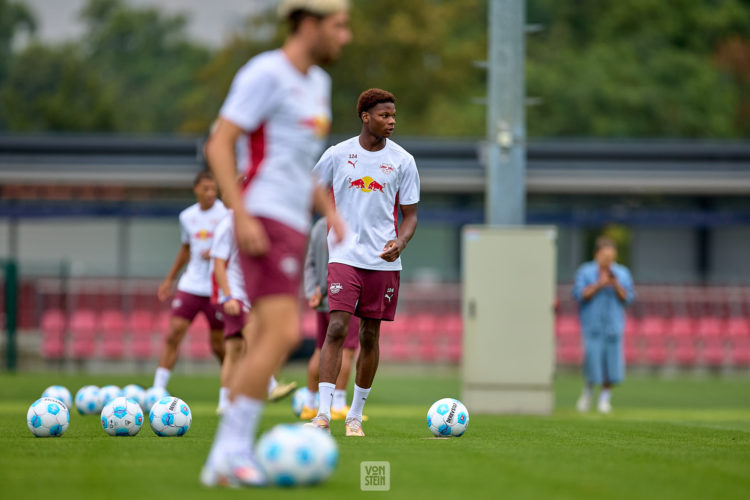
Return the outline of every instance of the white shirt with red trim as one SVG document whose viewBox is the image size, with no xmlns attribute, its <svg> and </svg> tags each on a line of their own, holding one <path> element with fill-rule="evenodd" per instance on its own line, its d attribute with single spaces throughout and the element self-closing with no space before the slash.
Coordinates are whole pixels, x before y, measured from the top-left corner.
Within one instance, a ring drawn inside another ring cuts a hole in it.
<svg viewBox="0 0 750 500">
<path fill-rule="evenodd" d="M 243 273 L 240 265 L 238 249 L 234 234 L 233 215 L 233 211 L 229 209 L 228 214 L 217 226 L 211 250 L 211 272 L 214 273 L 214 263 L 213 259 L 218 258 L 224 260 L 226 264 L 226 271 L 228 284 L 232 298 L 239 300 L 247 307 L 251 306 L 245 289 L 245 285 Z M 215 298 L 219 303 L 224 303 L 225 295 L 214 278 L 213 282 L 214 288 L 211 298 Z"/>
<path fill-rule="evenodd" d="M 201 254 L 211 249 L 216 227 L 227 214 L 227 209 L 220 200 L 216 200 L 211 208 L 205 211 L 201 210 L 200 205 L 197 203 L 187 208 L 180 213 L 179 218 L 181 230 L 181 240 L 183 244 L 188 243 L 190 247 L 190 259 L 186 269 L 178 283 L 178 290 L 198 296 L 209 297 L 212 290 L 209 260 L 203 258 Z"/>
<path fill-rule="evenodd" d="M 238 168 L 245 171 L 248 178 L 244 194 L 245 206 L 251 215 L 273 219 L 303 233 L 309 232 L 313 184 L 310 172 L 324 147 L 331 121 L 330 94 L 330 76 L 318 66 L 312 66 L 305 75 L 296 69 L 280 49 L 253 56 L 237 73 L 219 115 L 247 132 L 238 148 Z"/>
<path fill-rule="evenodd" d="M 329 232 L 329 263 L 341 263 L 364 269 L 377 270 L 402 270 L 401 259 L 389 263 L 380 257 L 386 243 L 396 238 L 398 229 L 398 205 L 412 205 L 419 202 L 420 190 L 420 181 L 414 157 L 395 142 L 388 139 L 384 148 L 373 153 L 361 147 L 358 136 L 328 148 L 312 171 L 320 183 L 331 187 L 337 210 L 347 224 L 349 230 L 345 241 L 337 245 L 333 242 L 333 235 Z"/>
</svg>

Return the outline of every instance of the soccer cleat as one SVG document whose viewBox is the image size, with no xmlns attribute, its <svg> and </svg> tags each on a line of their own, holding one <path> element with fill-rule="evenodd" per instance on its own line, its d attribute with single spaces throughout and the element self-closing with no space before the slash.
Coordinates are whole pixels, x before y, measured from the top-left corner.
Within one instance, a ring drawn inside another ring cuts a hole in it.
<svg viewBox="0 0 750 500">
<path fill-rule="evenodd" d="M 273 402 L 279 401 L 288 395 L 292 393 L 297 386 L 296 382 L 293 381 L 288 383 L 278 383 L 276 387 L 268 394 L 268 401 Z"/>
<path fill-rule="evenodd" d="M 316 415 L 311 421 L 304 424 L 305 426 L 310 427 L 315 427 L 325 431 L 330 434 L 330 423 L 328 418 L 322 415 Z"/>
<path fill-rule="evenodd" d="M 339 409 L 331 409 L 332 420 L 345 420 L 351 407 L 345 406 Z M 362 420 L 363 422 L 368 420 L 367 415 L 363 415 Z"/>
<path fill-rule="evenodd" d="M 233 458 L 229 457 L 219 466 L 206 463 L 201 471 L 200 478 L 201 483 L 207 487 L 230 487 L 234 488 L 246 486 L 251 487 L 259 487 L 266 486 L 267 482 L 267 478 L 257 463 L 251 459 L 236 457 Z"/>
<path fill-rule="evenodd" d="M 305 420 L 310 420 L 316 417 L 317 413 L 317 409 L 315 408 L 311 408 L 307 406 L 303 406 L 302 410 L 300 414 L 300 419 Z M 332 410 L 332 414 L 333 416 L 333 412 Z"/>
<path fill-rule="evenodd" d="M 591 400 L 590 396 L 586 394 L 582 394 L 579 398 L 576 404 L 576 407 L 579 412 L 584 413 L 589 411 L 591 406 Z"/>
<path fill-rule="evenodd" d="M 600 413 L 604 414 L 608 414 L 612 412 L 612 407 L 610 402 L 606 400 L 600 400 L 598 403 L 597 409 Z"/>
<path fill-rule="evenodd" d="M 365 435 L 362 428 L 362 422 L 354 418 L 350 418 L 345 421 L 345 435 L 348 437 L 364 437 Z"/>
</svg>

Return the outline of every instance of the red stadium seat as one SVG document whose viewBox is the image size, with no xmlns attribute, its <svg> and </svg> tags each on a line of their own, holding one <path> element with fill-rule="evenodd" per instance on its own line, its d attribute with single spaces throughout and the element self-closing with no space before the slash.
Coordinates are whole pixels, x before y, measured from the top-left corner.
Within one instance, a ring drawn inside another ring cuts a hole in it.
<svg viewBox="0 0 750 500">
<path fill-rule="evenodd" d="M 701 338 L 718 338 L 723 335 L 724 327 L 723 322 L 718 318 L 709 316 L 705 316 L 698 319 L 696 330 Z"/>
<path fill-rule="evenodd" d="M 624 354 L 626 363 L 630 364 L 639 362 L 640 358 L 640 351 L 636 344 L 627 345 L 626 343 L 624 350 Z"/>
<path fill-rule="evenodd" d="M 732 317 L 728 319 L 726 328 L 728 337 L 731 339 L 746 339 L 750 338 L 750 321 L 744 317 Z"/>
<path fill-rule="evenodd" d="M 651 365 L 656 366 L 660 366 L 664 364 L 668 358 L 666 346 L 664 341 L 664 337 L 657 337 L 653 336 L 648 338 L 645 353 L 646 361 Z"/>
<path fill-rule="evenodd" d="M 667 330 L 665 319 L 659 316 L 646 316 L 640 321 L 639 330 L 639 336 L 650 337 L 659 337 L 665 335 Z"/>
<path fill-rule="evenodd" d="M 582 362 L 583 356 L 580 345 L 570 344 L 562 344 L 557 346 L 557 357 L 558 363 L 566 365 L 578 365 Z"/>
<path fill-rule="evenodd" d="M 189 328 L 187 333 L 188 355 L 194 359 L 209 359 L 212 355 L 210 344 L 210 335 L 209 326 L 204 316 L 200 315 L 193 322 Z"/>
<path fill-rule="evenodd" d="M 78 310 L 73 312 L 70 322 L 71 338 L 71 350 L 74 357 L 78 359 L 88 358 L 93 356 L 95 348 L 96 320 L 96 316 L 94 312 L 90 310 Z"/>
<path fill-rule="evenodd" d="M 171 310 L 167 309 L 168 310 L 163 310 L 157 313 L 155 321 L 153 326 L 155 330 L 163 335 L 167 334 L 169 330 L 171 319 Z"/>
<path fill-rule="evenodd" d="M 678 365 L 683 366 L 693 366 L 696 362 L 698 357 L 698 353 L 692 340 L 685 339 L 677 343 L 674 352 L 674 356 Z"/>
<path fill-rule="evenodd" d="M 640 323 L 639 319 L 633 316 L 627 315 L 625 322 L 624 334 L 626 338 L 628 337 L 637 336 L 637 333 L 640 327 Z"/>
<path fill-rule="evenodd" d="M 725 357 L 724 349 L 722 343 L 718 339 L 710 338 L 704 341 L 702 350 L 703 360 L 706 365 L 716 367 L 723 365 Z"/>
<path fill-rule="evenodd" d="M 557 317 L 555 323 L 555 330 L 557 338 L 570 338 L 580 336 L 581 329 L 578 317 L 575 315 L 562 315 Z"/>
<path fill-rule="evenodd" d="M 731 357 L 732 362 L 733 366 L 746 367 L 750 366 L 750 340 L 744 339 L 745 340 L 734 342 Z"/>
<path fill-rule="evenodd" d="M 310 310 L 303 312 L 301 320 L 301 334 L 303 338 L 310 338 L 315 339 L 317 335 L 317 312 Z"/>
<path fill-rule="evenodd" d="M 437 358 L 438 353 L 437 346 L 437 341 L 438 337 L 434 331 L 419 331 L 415 336 L 418 344 L 417 351 L 418 356 L 421 361 L 434 362 Z"/>
<path fill-rule="evenodd" d="M 43 313 L 41 318 L 42 340 L 41 348 L 43 357 L 47 359 L 61 359 L 64 357 L 65 345 L 64 340 L 65 326 L 65 316 L 62 311 L 54 309 L 55 310 L 48 310 Z"/>
<path fill-rule="evenodd" d="M 151 357 L 152 353 L 152 342 L 151 342 L 153 331 L 153 314 L 148 310 L 134 310 L 129 317 L 128 325 L 131 335 L 131 354 L 137 359 L 147 359 Z"/>
<path fill-rule="evenodd" d="M 667 332 L 668 336 L 676 339 L 689 338 L 695 335 L 695 326 L 691 318 L 682 316 L 673 317 L 669 323 Z"/>
<path fill-rule="evenodd" d="M 102 345 L 102 352 L 105 357 L 110 359 L 121 358 L 124 353 L 125 319 L 123 313 L 119 310 L 108 310 L 102 312 L 100 316 L 99 329 L 101 333 Z"/>
</svg>

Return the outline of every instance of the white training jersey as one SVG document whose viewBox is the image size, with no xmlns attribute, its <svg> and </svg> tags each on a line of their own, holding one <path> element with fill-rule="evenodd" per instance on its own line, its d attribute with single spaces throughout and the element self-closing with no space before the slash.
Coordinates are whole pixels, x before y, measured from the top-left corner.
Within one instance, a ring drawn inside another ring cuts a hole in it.
<svg viewBox="0 0 750 500">
<path fill-rule="evenodd" d="M 200 254 L 210 251 L 216 227 L 225 216 L 228 210 L 220 200 L 216 200 L 212 207 L 205 211 L 201 210 L 200 205 L 197 203 L 182 211 L 179 216 L 181 231 L 181 243 L 190 245 L 190 259 L 186 269 L 178 283 L 178 290 L 195 295 L 207 297 L 211 296 L 211 278 L 208 259 L 204 259 Z"/>
<path fill-rule="evenodd" d="M 310 225 L 313 183 L 310 172 L 324 147 L 331 120 L 330 97 L 330 77 L 322 68 L 313 65 L 305 75 L 294 67 L 281 49 L 259 54 L 248 61 L 237 73 L 219 115 L 242 128 L 246 133 L 238 145 L 238 169 L 245 171 L 247 177 L 244 194 L 245 206 L 251 215 L 273 219 L 306 234 Z"/>
<path fill-rule="evenodd" d="M 384 148 L 374 152 L 363 149 L 357 136 L 329 148 L 323 155 L 312 172 L 321 184 L 331 187 L 337 211 L 345 221 L 349 230 L 345 241 L 340 244 L 334 244 L 333 235 L 329 233 L 329 263 L 341 263 L 364 269 L 377 270 L 402 270 L 400 258 L 393 262 L 387 262 L 380 257 L 386 243 L 396 238 L 398 229 L 398 205 L 411 205 L 419 202 L 420 180 L 414 159 L 403 147 L 388 139 Z"/>
<path fill-rule="evenodd" d="M 228 284 L 231 296 L 235 299 L 240 301 L 249 307 L 250 303 L 245 288 L 244 278 L 239 260 L 239 253 L 234 234 L 233 213 L 230 209 L 227 214 L 217 226 L 211 250 L 211 272 L 214 272 L 214 264 L 213 259 L 218 258 L 226 261 L 226 271 Z M 218 283 L 214 283 L 219 303 L 223 302 L 225 296 Z"/>
</svg>

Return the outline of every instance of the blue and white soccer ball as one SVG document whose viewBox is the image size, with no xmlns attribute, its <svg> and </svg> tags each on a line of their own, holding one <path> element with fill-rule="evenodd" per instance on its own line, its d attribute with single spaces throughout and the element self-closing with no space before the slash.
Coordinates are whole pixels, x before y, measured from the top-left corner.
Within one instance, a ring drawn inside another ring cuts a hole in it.
<svg viewBox="0 0 750 500">
<path fill-rule="evenodd" d="M 56 437 L 60 436 L 67 430 L 70 420 L 70 414 L 67 408 L 63 402 L 57 399 L 48 397 L 42 397 L 34 402 L 29 408 L 27 414 L 27 425 L 32 434 L 38 437 Z"/>
<path fill-rule="evenodd" d="M 299 417 L 301 413 L 309 391 L 306 386 L 299 388 L 293 393 L 291 401 L 292 409 L 295 415 Z"/>
<path fill-rule="evenodd" d="M 116 398 L 108 403 L 103 409 L 101 413 L 101 424 L 106 433 L 113 436 L 135 436 L 140 431 L 144 418 L 142 409 L 138 403 L 133 399 L 120 396 Z"/>
<path fill-rule="evenodd" d="M 188 405 L 182 400 L 176 397 L 165 396 L 152 406 L 149 416 L 149 422 L 154 432 L 160 437 L 183 436 L 190 428 L 192 421 L 192 414 Z"/>
<path fill-rule="evenodd" d="M 466 407 L 458 400 L 451 398 L 444 398 L 435 402 L 428 411 L 427 416 L 427 424 L 433 435 L 441 437 L 457 437 L 463 435 L 468 426 L 469 420 L 469 413 Z"/>
<path fill-rule="evenodd" d="M 274 427 L 263 435 L 259 440 L 256 451 L 258 461 L 267 476 L 269 483 L 284 486 L 308 485 L 321 482 L 328 478 L 334 471 L 338 462 L 338 450 L 335 440 L 326 432 L 316 428 L 298 424 L 282 424 Z"/>
<path fill-rule="evenodd" d="M 100 389 L 96 386 L 92 385 L 87 385 L 78 390 L 75 397 L 75 405 L 79 413 L 83 415 L 94 414 L 98 414 L 101 412 L 102 408 L 99 403 L 99 393 Z"/>
<path fill-rule="evenodd" d="M 144 401 L 143 408 L 145 412 L 150 412 L 154 404 L 163 398 L 169 396 L 169 394 L 166 389 L 162 388 L 151 387 L 146 391 Z"/>
<path fill-rule="evenodd" d="M 70 391 L 66 387 L 59 385 L 53 385 L 44 390 L 41 396 L 44 397 L 50 397 L 62 401 L 66 406 L 70 410 L 72 406 L 72 397 Z"/>
<path fill-rule="evenodd" d="M 146 395 L 146 391 L 141 386 L 134 384 L 130 384 L 125 386 L 122 390 L 122 396 L 133 399 L 142 407 L 144 407 Z"/>
<path fill-rule="evenodd" d="M 107 385 L 100 388 L 99 393 L 99 400 L 100 408 L 104 408 L 108 403 L 117 398 L 122 396 L 122 389 L 115 385 Z"/>
</svg>

